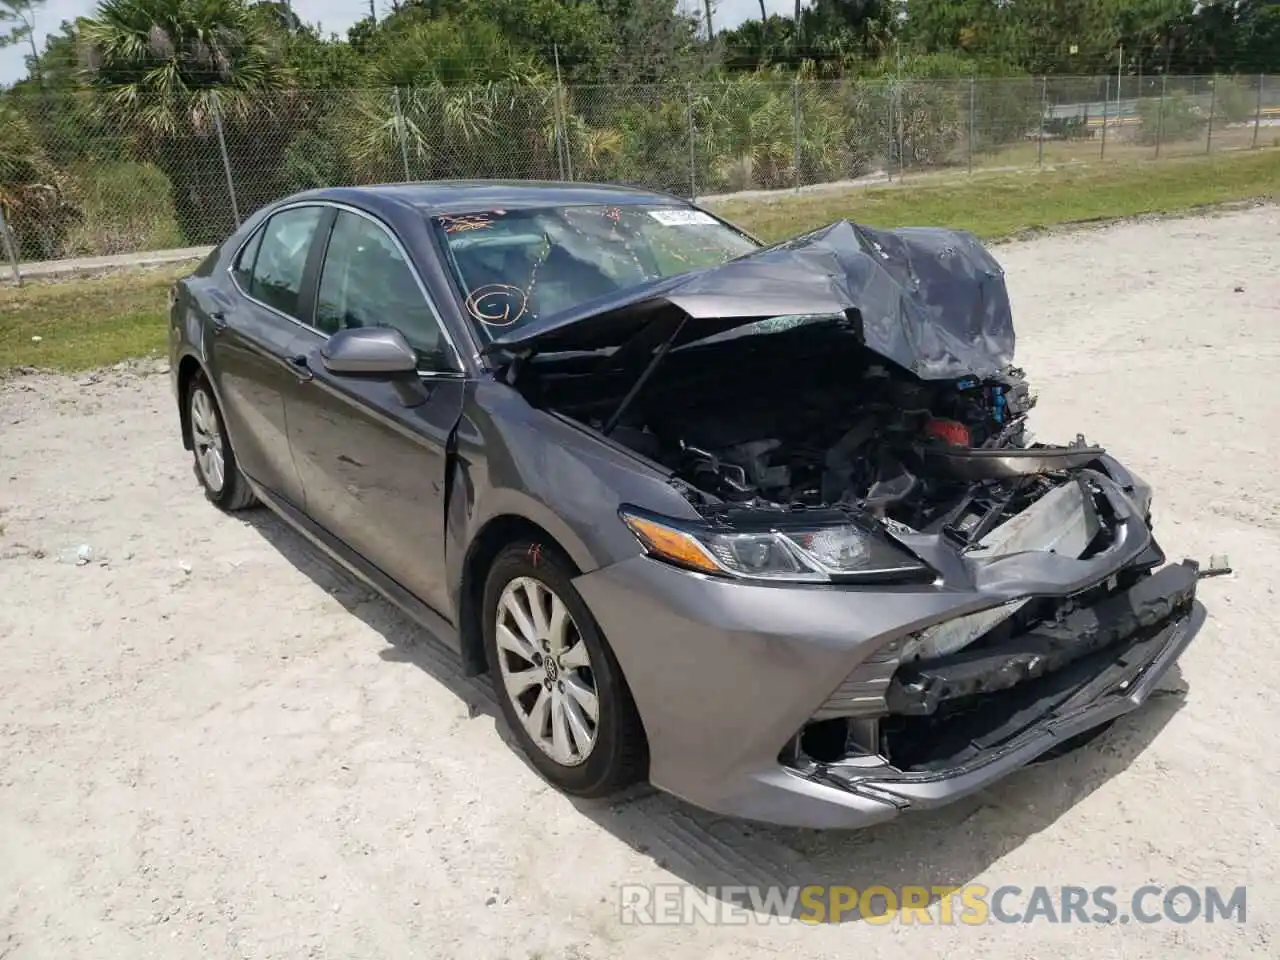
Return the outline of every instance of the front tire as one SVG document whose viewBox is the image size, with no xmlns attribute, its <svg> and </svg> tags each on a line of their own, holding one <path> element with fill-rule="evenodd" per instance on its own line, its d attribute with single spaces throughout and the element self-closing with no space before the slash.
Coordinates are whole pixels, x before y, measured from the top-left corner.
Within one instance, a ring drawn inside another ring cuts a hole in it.
<svg viewBox="0 0 1280 960">
<path fill-rule="evenodd" d="M 196 375 L 188 387 L 186 401 L 192 444 L 194 471 L 209 501 L 225 511 L 238 511 L 254 505 L 257 501 L 235 458 L 221 412 L 208 380 L 202 375 Z"/>
<path fill-rule="evenodd" d="M 572 571 L 568 561 L 540 542 L 524 541 L 508 545 L 495 559 L 486 581 L 483 604 L 483 634 L 490 675 L 502 713 L 531 764 L 553 785 L 573 796 L 596 798 L 618 792 L 644 776 L 648 747 L 636 708 L 615 656 L 571 581 Z"/>
</svg>

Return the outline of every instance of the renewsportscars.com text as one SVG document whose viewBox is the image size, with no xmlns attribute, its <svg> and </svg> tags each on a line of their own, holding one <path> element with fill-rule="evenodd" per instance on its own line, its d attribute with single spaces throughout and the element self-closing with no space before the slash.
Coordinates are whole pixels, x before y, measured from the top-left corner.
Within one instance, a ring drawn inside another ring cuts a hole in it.
<svg viewBox="0 0 1280 960">
<path fill-rule="evenodd" d="M 839 885 L 794 887 L 725 886 L 701 888 L 676 883 L 651 885 L 626 884 L 620 888 L 620 920 L 625 924 L 648 925 L 778 923 L 837 923 L 855 920 L 878 924 L 954 925 L 1021 924 L 1141 924 L 1244 923 L 1246 919 L 1246 887 L 1144 885 L 1125 893 L 1112 886 L 1059 886 L 911 885 L 895 888 L 876 885 L 860 888 Z"/>
</svg>

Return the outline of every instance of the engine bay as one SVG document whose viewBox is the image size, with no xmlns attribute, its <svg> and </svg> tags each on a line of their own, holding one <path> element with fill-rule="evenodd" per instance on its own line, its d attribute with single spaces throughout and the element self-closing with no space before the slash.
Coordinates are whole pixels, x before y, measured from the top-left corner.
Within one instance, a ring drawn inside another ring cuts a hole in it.
<svg viewBox="0 0 1280 960">
<path fill-rule="evenodd" d="M 930 475 L 918 453 L 926 445 L 996 448 L 1023 445 L 1026 413 L 1034 403 L 1017 371 L 995 380 L 935 385 L 891 374 L 885 365 L 870 365 L 841 385 L 817 383 L 786 398 L 760 394 L 754 407 L 695 411 L 677 421 L 654 419 L 616 434 L 619 442 L 653 454 L 694 487 L 736 507 L 797 509 L 851 505 L 920 529 L 927 528 L 955 482 Z"/>
<path fill-rule="evenodd" d="M 1002 518 L 1021 510 L 1057 483 L 1048 470 L 1012 471 L 1017 475 L 976 480 L 962 476 L 933 454 L 940 451 L 1032 451 L 1026 417 L 1036 402 L 1021 371 L 1013 367 L 994 377 L 927 382 L 868 351 L 848 329 L 821 326 L 674 351 L 609 434 L 614 441 L 672 470 L 702 512 L 851 508 L 922 531 L 950 530 L 964 542 L 973 542 Z M 543 376 L 540 387 L 557 408 L 599 430 L 614 399 L 588 395 L 586 376 Z"/>
</svg>

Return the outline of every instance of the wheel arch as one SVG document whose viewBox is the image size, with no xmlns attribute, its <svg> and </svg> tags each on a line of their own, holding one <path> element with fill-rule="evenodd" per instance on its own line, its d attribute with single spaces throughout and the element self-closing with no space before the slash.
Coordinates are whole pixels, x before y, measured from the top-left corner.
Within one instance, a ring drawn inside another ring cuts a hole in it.
<svg viewBox="0 0 1280 960">
<path fill-rule="evenodd" d="M 179 361 L 177 373 L 177 395 L 176 399 L 178 407 L 183 448 L 191 451 L 193 442 L 187 398 L 190 385 L 197 376 L 209 377 L 200 361 L 195 355 L 187 353 Z"/>
<path fill-rule="evenodd" d="M 538 542 L 555 551 L 574 577 L 582 572 L 567 549 L 545 528 L 527 517 L 512 512 L 490 518 L 472 540 L 464 558 L 457 603 L 460 651 L 467 674 L 473 676 L 484 674 L 488 670 L 484 651 L 482 605 L 485 582 L 495 559 L 504 548 L 522 539 Z"/>
</svg>

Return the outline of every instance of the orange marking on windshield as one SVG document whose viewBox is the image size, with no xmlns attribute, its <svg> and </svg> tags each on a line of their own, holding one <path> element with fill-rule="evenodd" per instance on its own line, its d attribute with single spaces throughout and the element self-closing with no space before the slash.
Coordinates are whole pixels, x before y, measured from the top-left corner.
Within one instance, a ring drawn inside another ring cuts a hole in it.
<svg viewBox="0 0 1280 960">
<path fill-rule="evenodd" d="M 473 317 L 486 325 L 503 327 L 512 325 L 525 315 L 528 304 L 528 295 L 522 288 L 512 285 L 495 283 L 482 286 L 471 291 L 466 298 L 465 307 Z"/>
<path fill-rule="evenodd" d="M 492 220 L 489 214 L 469 214 L 467 215 L 443 215 L 437 218 L 447 233 L 458 233 L 489 228 L 492 224 Z"/>
</svg>

